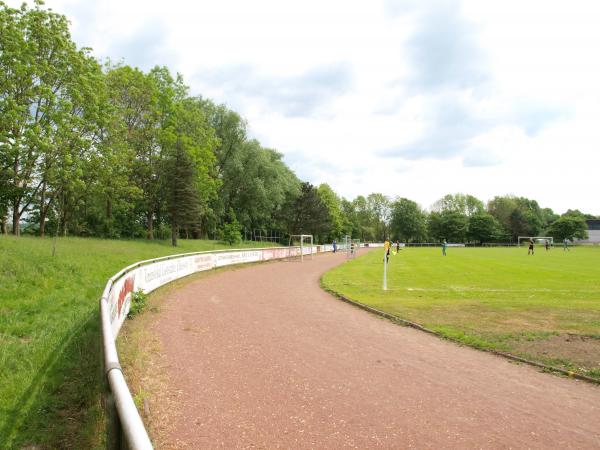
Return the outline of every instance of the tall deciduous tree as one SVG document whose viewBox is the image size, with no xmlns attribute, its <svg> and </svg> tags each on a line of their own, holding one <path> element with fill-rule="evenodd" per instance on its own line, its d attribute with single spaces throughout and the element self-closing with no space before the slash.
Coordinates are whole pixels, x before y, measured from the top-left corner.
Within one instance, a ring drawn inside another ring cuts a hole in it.
<svg viewBox="0 0 600 450">
<path fill-rule="evenodd" d="M 357 233 L 352 235 L 359 238 L 363 241 L 372 241 L 376 239 L 377 229 L 377 218 L 374 213 L 370 208 L 366 198 L 359 195 L 352 202 L 355 215 L 355 219 L 358 225 L 356 232 Z"/>
<path fill-rule="evenodd" d="M 62 199 L 53 203 L 61 206 L 62 221 L 67 221 L 67 204 L 75 201 L 74 192 L 79 186 L 76 179 L 79 175 L 77 159 L 83 150 L 87 149 L 93 139 L 98 118 L 96 91 L 101 81 L 99 66 L 86 49 L 78 50 L 70 37 L 67 19 L 63 16 L 41 8 L 41 2 L 37 2 L 32 10 L 24 4 L 19 10 L 0 5 L 0 115 L 2 119 L 0 127 L 0 152 L 5 155 L 1 163 L 8 180 L 3 183 L 12 211 L 13 233 L 19 236 L 21 217 L 38 198 L 43 211 L 47 208 L 48 196 Z M 50 184 L 55 187 L 50 194 Z"/>
<path fill-rule="evenodd" d="M 393 237 L 404 242 L 425 240 L 427 233 L 427 220 L 426 215 L 416 202 L 404 198 L 400 198 L 393 202 L 391 208 L 391 231 Z"/>
<path fill-rule="evenodd" d="M 517 240 L 518 236 L 534 236 L 540 233 L 544 226 L 545 221 L 543 212 L 536 201 L 522 197 L 506 196 L 497 196 L 488 202 L 488 212 L 494 216 L 499 221 L 508 237 L 513 240 Z"/>
<path fill-rule="evenodd" d="M 209 201 L 216 193 L 216 183 L 213 175 L 215 159 L 213 153 L 216 142 L 213 129 L 209 127 L 200 105 L 197 100 L 188 98 L 177 102 L 174 106 L 169 117 L 166 121 L 161 138 L 163 149 L 162 162 L 163 170 L 161 174 L 162 186 L 164 190 L 164 197 L 171 227 L 171 238 L 173 247 L 177 245 L 177 240 L 181 228 L 196 231 L 200 227 L 202 215 L 206 213 Z"/>
<path fill-rule="evenodd" d="M 389 229 L 391 209 L 391 203 L 388 197 L 380 193 L 370 193 L 367 198 L 367 206 L 370 211 L 370 215 L 373 221 L 373 227 L 375 231 L 375 239 L 381 241 L 382 241 L 389 237 Z"/>
<path fill-rule="evenodd" d="M 323 183 L 318 188 L 318 192 L 321 199 L 326 206 L 328 210 L 330 218 L 330 227 L 325 238 L 326 241 L 331 241 L 334 239 L 338 239 L 348 230 L 345 230 L 345 222 L 341 206 L 341 200 L 328 184 Z"/>
<path fill-rule="evenodd" d="M 159 87 L 154 77 L 139 70 L 126 66 L 110 67 L 106 76 L 106 83 L 109 91 L 110 101 L 114 108 L 123 129 L 113 132 L 113 145 L 125 142 L 121 152 L 126 169 L 119 174 L 128 178 L 127 184 L 130 189 L 130 203 L 143 218 L 147 239 L 154 239 L 154 223 L 159 203 L 159 187 L 158 183 L 161 157 L 160 134 L 162 126 L 160 120 L 167 113 L 159 109 Z M 107 219 L 111 221 L 115 198 L 120 198 L 108 188 L 102 197 L 106 200 Z M 137 222 L 137 217 L 130 217 L 131 222 Z"/>
<path fill-rule="evenodd" d="M 429 213 L 428 224 L 429 232 L 432 237 L 440 241 L 444 239 L 453 242 L 465 242 L 467 233 L 468 223 L 468 217 L 460 212 L 452 211 L 434 212 Z"/>
<path fill-rule="evenodd" d="M 571 240 L 578 239 L 588 239 L 587 225 L 584 217 L 579 215 L 566 213 L 550 225 L 548 232 L 554 239 L 561 240 L 567 239 Z"/>
<path fill-rule="evenodd" d="M 492 242 L 501 237 L 501 227 L 499 223 L 491 214 L 485 212 L 481 212 L 468 217 L 468 227 L 467 236 L 470 241 L 478 241 L 479 243 Z"/>
<path fill-rule="evenodd" d="M 458 194 L 448 194 L 438 200 L 432 205 L 431 210 L 437 212 L 450 211 L 460 213 L 466 216 L 469 216 L 484 211 L 484 205 L 482 201 L 469 194 L 456 193 Z"/>
</svg>

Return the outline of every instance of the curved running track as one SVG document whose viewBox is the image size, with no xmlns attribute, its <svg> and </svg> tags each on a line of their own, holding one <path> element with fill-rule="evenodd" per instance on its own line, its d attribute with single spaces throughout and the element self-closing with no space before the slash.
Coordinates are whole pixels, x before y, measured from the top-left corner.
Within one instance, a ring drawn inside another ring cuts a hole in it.
<svg viewBox="0 0 600 450">
<path fill-rule="evenodd" d="M 319 275 L 344 261 L 344 255 L 325 254 L 303 263 L 277 262 L 218 273 L 190 283 L 167 295 L 153 329 L 161 343 L 162 361 L 168 379 L 163 395 L 177 397 L 170 407 L 161 409 L 163 434 L 158 441 L 169 442 L 168 448 L 376 448 L 600 448 L 600 387 L 539 372 L 533 368 L 515 365 L 501 358 L 448 342 L 415 330 L 395 325 L 336 299 L 319 289 Z"/>
</svg>

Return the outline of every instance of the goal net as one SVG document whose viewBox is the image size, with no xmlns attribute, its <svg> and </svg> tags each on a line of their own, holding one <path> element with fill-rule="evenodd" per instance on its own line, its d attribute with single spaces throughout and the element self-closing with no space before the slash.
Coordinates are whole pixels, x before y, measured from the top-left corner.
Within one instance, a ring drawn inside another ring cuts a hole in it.
<svg viewBox="0 0 600 450">
<path fill-rule="evenodd" d="M 313 235 L 300 234 L 298 235 L 290 235 L 289 240 L 288 247 L 290 247 L 290 251 L 295 248 L 295 254 L 290 255 L 296 257 L 295 260 L 303 261 L 305 256 L 310 255 L 310 259 L 313 260 Z"/>
<path fill-rule="evenodd" d="M 545 245 L 547 241 L 549 245 L 554 246 L 553 237 L 535 236 L 519 236 L 518 239 L 518 246 L 521 246 L 523 244 L 527 244 L 531 241 L 532 241 L 537 244 Z"/>
</svg>

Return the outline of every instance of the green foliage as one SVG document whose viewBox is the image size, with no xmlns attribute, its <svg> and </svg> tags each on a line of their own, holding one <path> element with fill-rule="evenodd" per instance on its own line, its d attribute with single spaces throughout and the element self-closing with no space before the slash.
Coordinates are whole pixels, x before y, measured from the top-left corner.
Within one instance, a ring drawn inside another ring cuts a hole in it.
<svg viewBox="0 0 600 450">
<path fill-rule="evenodd" d="M 431 212 L 428 219 L 428 224 L 430 236 L 439 241 L 446 239 L 449 242 L 465 242 L 468 228 L 468 217 L 465 215 L 459 212 L 451 210 L 447 210 L 442 212 Z"/>
<path fill-rule="evenodd" d="M 463 215 L 470 216 L 484 211 L 484 206 L 482 201 L 471 195 L 467 194 L 458 193 L 456 194 L 448 194 L 437 201 L 432 206 L 432 211 L 437 212 L 452 212 L 459 213 Z"/>
<path fill-rule="evenodd" d="M 468 218 L 468 225 L 467 238 L 471 241 L 478 241 L 479 243 L 492 242 L 497 241 L 501 236 L 501 227 L 498 221 L 490 214 L 484 212 L 480 212 L 473 215 Z"/>
<path fill-rule="evenodd" d="M 401 198 L 392 203 L 391 223 L 392 237 L 400 240 L 404 242 L 417 242 L 426 240 L 427 234 L 427 217 L 425 213 L 416 202 L 403 198 Z"/>
<path fill-rule="evenodd" d="M 557 220 L 551 224 L 547 231 L 547 233 L 555 239 L 560 241 L 567 239 L 572 241 L 575 239 L 588 239 L 587 226 L 584 216 L 567 212 Z"/>
<path fill-rule="evenodd" d="M 503 228 L 505 233 L 515 242 L 519 236 L 534 236 L 539 234 L 543 229 L 546 224 L 554 220 L 554 215 L 551 210 L 542 210 L 536 201 L 521 197 L 508 196 L 502 197 L 498 196 L 488 202 L 488 212 L 496 218 Z"/>
<path fill-rule="evenodd" d="M 139 313 L 143 311 L 147 303 L 148 295 L 141 290 L 137 290 L 131 294 L 131 300 L 130 309 L 128 313 L 128 319 L 132 319 Z"/>
<path fill-rule="evenodd" d="M 289 212 L 287 222 L 287 230 L 288 234 L 312 234 L 315 238 L 316 242 L 324 241 L 330 228 L 331 220 L 328 207 L 322 200 L 317 189 L 309 183 L 302 183 L 301 188 L 301 195 L 292 201 L 286 208 Z"/>
<path fill-rule="evenodd" d="M 369 213 L 368 215 L 371 219 L 372 227 L 374 230 L 374 240 L 381 242 L 388 238 L 389 238 L 389 227 L 391 211 L 391 203 L 388 197 L 380 193 L 372 193 L 367 196 L 366 202 Z"/>
<path fill-rule="evenodd" d="M 230 209 L 227 218 L 227 222 L 223 225 L 222 230 L 222 240 L 226 243 L 232 246 L 240 242 L 241 240 L 241 228 L 237 220 L 233 209 Z"/>
<path fill-rule="evenodd" d="M 170 116 L 165 122 L 161 139 L 163 149 L 161 179 L 164 195 L 165 205 L 169 215 L 172 232 L 172 244 L 176 247 L 180 226 L 193 231 L 199 229 L 202 216 L 207 211 L 209 200 L 216 194 L 216 184 L 211 176 L 213 172 L 215 160 L 213 150 L 215 143 L 214 131 L 209 126 L 205 118 L 200 104 L 194 99 L 184 99 L 173 105 Z"/>
<path fill-rule="evenodd" d="M 348 231 L 345 222 L 342 210 L 340 198 L 335 193 L 328 184 L 322 184 L 317 188 L 320 199 L 327 208 L 329 214 L 330 220 L 329 230 L 327 234 L 324 238 L 324 241 L 329 242 L 333 241 L 334 239 L 338 239 Z"/>
<path fill-rule="evenodd" d="M 3 181 L 0 187 L 0 202 L 11 206 L 13 218 L 13 232 L 20 235 L 20 219 L 33 203 L 37 203 L 42 221 L 50 208 L 54 208 L 66 231 L 69 210 L 77 207 L 78 193 L 84 186 L 83 177 L 88 156 L 98 142 L 99 128 L 106 119 L 105 114 L 101 69 L 96 61 L 84 50 L 78 50 L 70 37 L 67 18 L 44 8 L 37 2 L 32 10 L 25 5 L 19 9 L 12 9 L 0 3 L 0 40 L 2 47 L 0 54 L 0 92 L 0 114 L 2 121 L 0 128 L 0 152 L 3 156 L 0 162 Z"/>
</svg>

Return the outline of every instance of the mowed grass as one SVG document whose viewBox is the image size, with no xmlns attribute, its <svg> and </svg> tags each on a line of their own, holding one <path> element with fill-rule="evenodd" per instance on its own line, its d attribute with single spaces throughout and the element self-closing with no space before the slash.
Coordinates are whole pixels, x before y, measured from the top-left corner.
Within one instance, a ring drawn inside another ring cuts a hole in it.
<svg viewBox="0 0 600 450">
<path fill-rule="evenodd" d="M 383 249 L 378 249 L 334 269 L 324 275 L 321 281 L 325 287 L 349 298 L 435 330 L 447 337 L 479 348 L 505 351 L 600 379 L 600 248 L 576 247 L 565 253 L 561 247 L 546 251 L 540 245 L 533 256 L 527 256 L 527 248 L 449 248 L 446 257 L 442 257 L 441 248 L 404 248 L 397 256 L 391 255 L 388 273 L 388 291 L 382 291 L 383 261 Z"/>
<path fill-rule="evenodd" d="M 20 448 L 30 445 L 40 448 L 99 448 L 103 446 L 105 426 L 101 402 L 102 383 L 100 335 L 98 301 L 107 279 L 123 267 L 137 261 L 176 253 L 231 248 L 213 241 L 180 241 L 180 247 L 172 248 L 169 242 L 126 241 L 74 238 L 62 238 L 58 240 L 56 257 L 51 257 L 52 239 L 0 236 L 0 448 Z M 259 243 L 250 243 L 238 247 L 266 245 Z"/>
</svg>

